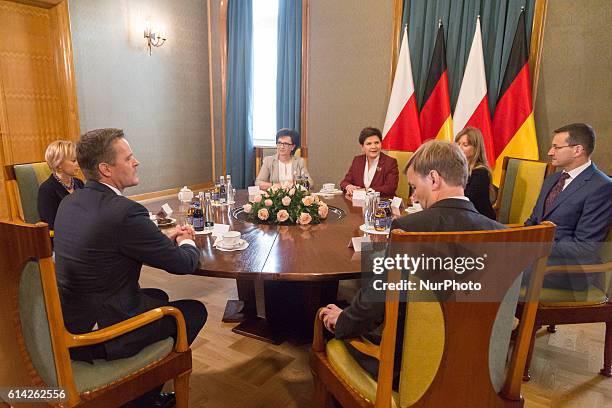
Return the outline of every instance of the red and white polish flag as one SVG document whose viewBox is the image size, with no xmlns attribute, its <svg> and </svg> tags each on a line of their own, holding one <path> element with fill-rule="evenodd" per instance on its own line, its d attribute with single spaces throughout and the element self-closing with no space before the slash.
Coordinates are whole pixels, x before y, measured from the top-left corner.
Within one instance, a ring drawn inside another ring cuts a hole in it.
<svg viewBox="0 0 612 408">
<path fill-rule="evenodd" d="M 414 151 L 421 145 L 421 134 L 412 73 L 407 31 L 405 26 L 389 103 L 383 130 L 383 137 L 382 148 L 387 150 L 410 151 Z"/>
<path fill-rule="evenodd" d="M 461 86 L 453 118 L 453 132 L 456 136 L 460 131 L 466 127 L 474 127 L 480 129 L 483 135 L 488 163 L 493 166 L 495 162 L 492 133 L 491 118 L 488 103 L 486 79 L 480 23 L 480 18 L 477 19 L 475 32 Z"/>
</svg>

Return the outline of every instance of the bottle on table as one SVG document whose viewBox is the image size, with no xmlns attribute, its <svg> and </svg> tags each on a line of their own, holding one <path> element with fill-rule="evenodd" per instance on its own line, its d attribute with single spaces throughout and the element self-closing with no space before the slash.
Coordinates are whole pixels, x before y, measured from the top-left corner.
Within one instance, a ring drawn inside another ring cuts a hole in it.
<svg viewBox="0 0 612 408">
<path fill-rule="evenodd" d="M 195 199 L 193 214 L 192 216 L 193 220 L 193 227 L 195 231 L 203 231 L 204 229 L 204 214 L 202 208 L 201 203 L 199 199 Z"/>
<path fill-rule="evenodd" d="M 383 205 L 379 204 L 375 214 L 374 225 L 374 229 L 377 231 L 381 232 L 386 230 L 387 228 L 387 215 Z"/>
<path fill-rule="evenodd" d="M 215 182 L 215 187 L 212 194 L 212 203 L 215 204 L 219 204 L 220 186 L 219 182 Z"/>
<path fill-rule="evenodd" d="M 231 177 L 228 173 L 228 175 L 226 175 L 226 181 L 227 187 L 226 185 L 227 195 L 227 203 L 230 204 L 234 203 L 234 192 L 233 187 L 231 181 Z"/>
<path fill-rule="evenodd" d="M 214 228 L 214 224 L 212 215 L 211 200 L 211 195 L 208 191 L 204 197 L 204 229 L 207 230 L 211 230 Z"/>
<path fill-rule="evenodd" d="M 227 202 L 227 190 L 225 182 L 224 176 L 220 176 L 219 187 L 220 185 L 219 196 L 219 203 L 222 204 L 226 204 Z"/>
<path fill-rule="evenodd" d="M 193 215 L 196 205 L 197 198 L 193 197 L 190 204 L 186 214 L 185 220 L 186 224 L 193 226 Z"/>
</svg>

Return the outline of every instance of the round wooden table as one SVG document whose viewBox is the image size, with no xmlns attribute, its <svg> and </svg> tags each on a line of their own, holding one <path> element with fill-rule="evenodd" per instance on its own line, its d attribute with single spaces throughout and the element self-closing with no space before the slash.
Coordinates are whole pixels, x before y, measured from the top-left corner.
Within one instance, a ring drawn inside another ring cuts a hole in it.
<svg viewBox="0 0 612 408">
<path fill-rule="evenodd" d="M 240 322 L 232 331 L 241 334 L 277 344 L 285 339 L 306 340 L 312 336 L 313 320 L 318 308 L 336 301 L 339 280 L 360 278 L 361 269 L 361 255 L 348 246 L 352 237 L 364 236 L 358 227 L 363 223 L 362 206 L 356 206 L 348 199 L 341 195 L 321 199 L 346 213 L 342 219 L 329 219 L 317 225 L 301 226 L 283 226 L 255 224 L 239 220 L 231 214 L 237 208 L 241 208 L 248 198 L 246 190 L 237 191 L 235 205 L 213 206 L 213 216 L 215 223 L 229 224 L 231 230 L 241 231 L 242 237 L 249 243 L 249 247 L 242 251 L 224 252 L 213 247 L 214 239 L 210 235 L 196 235 L 196 242 L 202 251 L 197 275 L 236 279 L 239 299 L 227 301 L 223 322 Z M 158 212 L 161 201 L 146 205 L 151 211 Z M 370 235 L 372 241 L 386 241 L 386 235 Z M 178 200 L 168 202 L 174 209 L 178 209 Z"/>
</svg>

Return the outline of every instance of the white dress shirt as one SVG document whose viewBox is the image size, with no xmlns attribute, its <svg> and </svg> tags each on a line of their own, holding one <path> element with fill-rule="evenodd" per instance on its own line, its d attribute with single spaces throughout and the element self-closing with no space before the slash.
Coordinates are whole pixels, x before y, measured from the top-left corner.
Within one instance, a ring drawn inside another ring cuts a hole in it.
<svg viewBox="0 0 612 408">
<path fill-rule="evenodd" d="M 364 186 L 367 190 L 368 189 L 374 177 L 378 167 L 378 161 L 379 163 L 380 154 L 374 161 L 371 166 L 368 167 L 368 158 L 366 157 L 364 169 L 364 176 L 363 174 Z"/>
<path fill-rule="evenodd" d="M 569 176 L 570 177 L 565 180 L 565 183 L 563 187 L 563 190 L 568 187 L 569 184 L 581 173 L 592 164 L 590 159 L 588 162 L 574 169 L 567 172 L 566 172 Z"/>
</svg>

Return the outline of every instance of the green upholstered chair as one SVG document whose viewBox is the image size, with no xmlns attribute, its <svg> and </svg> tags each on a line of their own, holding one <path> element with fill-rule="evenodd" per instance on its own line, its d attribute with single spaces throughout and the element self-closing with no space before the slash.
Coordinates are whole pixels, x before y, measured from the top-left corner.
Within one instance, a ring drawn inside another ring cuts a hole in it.
<svg viewBox="0 0 612 408">
<path fill-rule="evenodd" d="M 396 230 L 392 231 L 390 242 L 408 244 L 402 247 L 407 248 L 424 243 L 503 243 L 496 246 L 494 255 L 500 255 L 497 261 L 490 252 L 481 280 L 484 291 L 495 286 L 495 294 L 506 293 L 479 302 L 453 301 L 408 301 L 403 344 L 395 345 L 399 302 L 397 291 L 386 291 L 385 318 L 380 347 L 362 339 L 350 339 L 350 345 L 380 361 L 377 381 L 369 376 L 348 353 L 345 343 L 335 339 L 325 342 L 322 322 L 316 318 L 310 363 L 315 383 L 314 407 L 324 407 L 329 404 L 332 395 L 343 407 L 435 407 L 456 406 L 523 407 L 523 402 L 520 394 L 521 378 L 527 355 L 537 301 L 530 302 L 518 327 L 519 334 L 512 350 L 512 355 L 507 365 L 511 329 L 513 329 L 513 313 L 517 303 L 522 268 L 526 265 L 535 264 L 529 299 L 536 299 L 554 234 L 554 224 L 494 231 L 439 233 L 413 233 Z M 392 382 L 395 347 L 403 347 L 399 389 L 392 390 Z M 514 250 L 505 243 L 530 243 Z M 399 281 L 399 272 L 392 269 L 390 281 Z M 507 262 L 516 257 L 517 250 L 521 250 L 521 262 Z M 390 247 L 392 257 L 404 249 L 393 250 L 397 245 Z M 490 292 L 483 292 L 483 296 L 489 296 Z"/>
<path fill-rule="evenodd" d="M 177 401 L 177 407 L 186 408 L 188 403 L 188 383 L 191 370 L 191 351 L 187 344 L 184 319 L 180 311 L 172 307 L 157 308 L 112 326 L 88 333 L 75 335 L 65 329 L 59 298 L 47 226 L 43 222 L 35 225 L 18 222 L 0 222 L 0 352 L 3 361 L 0 365 L 0 384 L 7 387 L 58 387 L 66 391 L 67 398 L 63 407 L 118 407 L 173 378 Z M 69 348 L 101 343 L 161 318 L 166 315 L 174 316 L 179 329 L 176 344 L 171 337 L 148 346 L 132 357 L 110 361 L 95 359 L 93 364 L 69 360 Z"/>
<path fill-rule="evenodd" d="M 550 163 L 533 160 L 508 157 L 504 157 L 501 178 L 501 182 L 497 196 L 497 199 L 493 206 L 497 214 L 497 220 L 502 223 L 507 224 L 523 224 L 531 214 L 536 202 L 542 186 L 545 177 L 553 173 L 554 168 Z"/>
<path fill-rule="evenodd" d="M 530 377 L 529 368 L 533 357 L 536 332 L 543 326 L 548 325 L 548 332 L 555 333 L 557 324 L 575 324 L 604 322 L 606 326 L 603 368 L 600 370 L 600 374 L 607 377 L 612 377 L 612 229 L 607 235 L 605 243 L 601 246 L 600 255 L 603 264 L 587 265 L 567 265 L 547 266 L 545 273 L 569 273 L 573 274 L 592 273 L 601 273 L 599 285 L 591 285 L 583 291 L 543 288 L 540 294 L 540 302 L 538 306 L 527 362 L 524 373 L 524 380 L 528 381 Z M 517 318 L 524 306 L 522 302 L 517 309 Z M 525 293 L 525 288 L 521 288 L 521 292 Z"/>
<path fill-rule="evenodd" d="M 256 176 L 258 175 L 265 157 L 271 156 L 275 155 L 277 151 L 276 147 L 255 147 L 256 165 Z M 299 147 L 295 150 L 294 155 L 298 157 L 303 157 L 307 164 L 307 151 L 306 147 Z"/>
<path fill-rule="evenodd" d="M 408 200 L 410 197 L 409 185 L 404 169 L 414 152 L 394 151 L 386 151 L 385 153 L 392 157 L 396 159 L 398 163 L 399 175 L 399 181 L 398 186 L 396 192 L 396 196 L 403 198 L 404 200 Z"/>
<path fill-rule="evenodd" d="M 17 164 L 5 166 L 4 172 L 6 189 L 9 201 L 9 208 L 12 221 L 20 220 L 29 223 L 35 223 L 41 220 L 38 213 L 37 206 L 38 190 L 40 185 L 51 175 L 51 171 L 46 162 L 38 162 L 36 163 Z"/>
</svg>

